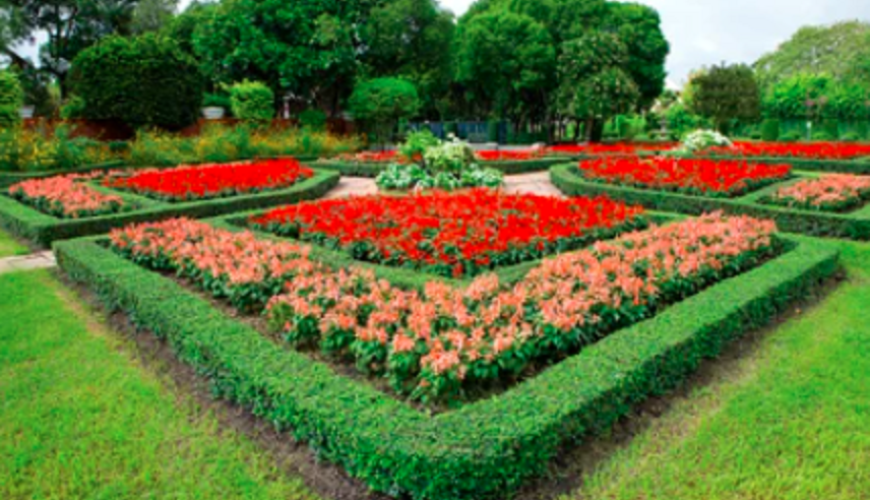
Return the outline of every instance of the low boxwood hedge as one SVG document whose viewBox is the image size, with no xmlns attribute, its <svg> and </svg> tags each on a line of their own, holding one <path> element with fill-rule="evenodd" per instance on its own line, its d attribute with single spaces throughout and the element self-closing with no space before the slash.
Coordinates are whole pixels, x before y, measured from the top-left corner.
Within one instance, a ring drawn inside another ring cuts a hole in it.
<svg viewBox="0 0 870 500">
<path fill-rule="evenodd" d="M 136 206 L 134 210 L 107 215 L 77 219 L 62 219 L 45 214 L 6 195 L 0 195 L 0 227 L 39 246 L 47 246 L 57 240 L 104 233 L 111 229 L 132 223 L 153 221 L 181 216 L 203 218 L 321 197 L 339 182 L 340 175 L 335 172 L 316 170 L 314 176 L 288 188 L 247 195 L 188 202 L 163 202 L 126 192 L 111 191 L 126 200 L 129 205 Z"/>
<path fill-rule="evenodd" d="M 742 214 L 775 220 L 781 230 L 817 236 L 845 238 L 859 240 L 870 240 L 870 206 L 845 214 L 794 209 L 760 202 L 763 196 L 781 187 L 784 183 L 779 183 L 741 197 L 729 199 L 714 198 L 647 189 L 628 187 L 585 180 L 576 170 L 576 163 L 557 165 L 551 169 L 551 181 L 564 193 L 571 196 L 580 195 L 603 195 L 632 204 L 640 204 L 651 209 L 693 215 L 719 210 L 734 214 Z M 795 182 L 800 177 L 785 182 Z"/>
<path fill-rule="evenodd" d="M 823 241 L 793 237 L 785 238 L 789 250 L 760 267 L 721 282 L 643 322 L 617 332 L 500 395 L 433 416 L 417 410 L 359 381 L 341 376 L 327 366 L 277 344 L 211 305 L 208 300 L 165 277 L 128 262 L 92 238 L 55 243 L 60 268 L 73 280 L 93 289 L 110 309 L 125 312 L 136 325 L 168 340 L 181 360 L 210 380 L 217 394 L 244 407 L 309 444 L 323 458 L 336 463 L 374 489 L 391 495 L 433 500 L 477 500 L 506 498 L 529 478 L 543 473 L 564 444 L 609 426 L 647 396 L 672 389 L 705 359 L 717 355 L 727 342 L 749 330 L 765 325 L 796 300 L 805 298 L 838 268 L 838 253 Z"/>
<path fill-rule="evenodd" d="M 555 165 L 566 161 L 566 157 L 550 157 L 530 160 L 504 161 L 491 161 L 477 162 L 481 166 L 498 170 L 507 175 L 513 175 L 533 172 L 544 171 Z M 389 163 L 361 162 L 333 160 L 318 161 L 314 166 L 320 168 L 338 171 L 346 176 L 351 176 L 373 178 L 386 168 Z"/>
<path fill-rule="evenodd" d="M 789 157 L 752 157 L 717 155 L 706 155 L 704 156 L 689 156 L 684 158 L 692 159 L 745 160 L 749 162 L 768 165 L 775 164 L 788 164 L 797 170 L 834 173 L 870 174 L 870 160 L 863 158 L 859 158 L 852 160 L 818 159 L 813 159 Z M 579 155 L 578 159 L 593 159 L 603 155 Z M 655 156 L 656 152 L 640 151 L 638 156 Z M 626 156 L 623 154 L 605 155 L 608 156 Z"/>
</svg>

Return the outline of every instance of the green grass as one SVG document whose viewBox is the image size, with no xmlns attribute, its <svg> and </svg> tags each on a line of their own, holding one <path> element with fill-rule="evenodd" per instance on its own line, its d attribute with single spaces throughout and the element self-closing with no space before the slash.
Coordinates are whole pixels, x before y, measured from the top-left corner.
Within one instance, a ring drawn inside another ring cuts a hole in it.
<svg viewBox="0 0 870 500">
<path fill-rule="evenodd" d="M 578 491 L 566 497 L 571 500 L 630 499 L 677 499 L 830 500 L 867 498 L 870 486 L 870 402 L 868 398 L 870 357 L 870 245 L 840 244 L 850 280 L 817 305 L 765 335 L 753 353 L 735 362 L 730 373 L 719 374 L 714 382 L 694 391 L 604 463 Z"/>
<path fill-rule="evenodd" d="M 13 238 L 7 233 L 3 231 L 0 231 L 0 258 L 24 254 L 28 253 L 28 249 Z"/>
<path fill-rule="evenodd" d="M 178 396 L 170 383 L 143 368 L 131 354 L 131 346 L 101 323 L 52 276 L 42 271 L 0 275 L 0 402 L 0 499 L 304 499 L 315 498 L 299 481 L 276 469 L 273 459 L 253 443 L 232 432 L 220 429 L 216 417 L 187 398 Z"/>
</svg>

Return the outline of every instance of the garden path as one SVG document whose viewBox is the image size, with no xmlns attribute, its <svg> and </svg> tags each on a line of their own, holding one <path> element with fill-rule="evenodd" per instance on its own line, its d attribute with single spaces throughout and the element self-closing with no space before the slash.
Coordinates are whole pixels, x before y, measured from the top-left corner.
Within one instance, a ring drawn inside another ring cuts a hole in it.
<svg viewBox="0 0 870 500">
<path fill-rule="evenodd" d="M 527 193 L 545 195 L 562 196 L 558 189 L 549 181 L 549 172 L 537 172 L 535 173 L 505 176 L 505 190 L 509 193 Z M 34 254 L 4 258 L 0 259 L 0 274 L 11 272 L 54 267 L 57 263 L 51 251 L 43 251 Z M 353 195 L 377 194 L 378 189 L 373 179 L 357 177 L 343 177 L 338 185 L 327 194 L 325 198 L 335 198 Z"/>
</svg>

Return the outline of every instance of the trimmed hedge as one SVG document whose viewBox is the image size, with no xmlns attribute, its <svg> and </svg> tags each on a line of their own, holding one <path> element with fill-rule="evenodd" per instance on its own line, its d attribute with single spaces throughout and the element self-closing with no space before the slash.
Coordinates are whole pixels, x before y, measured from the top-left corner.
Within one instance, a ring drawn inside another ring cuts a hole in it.
<svg viewBox="0 0 870 500">
<path fill-rule="evenodd" d="M 661 312 L 656 317 L 619 331 L 501 395 L 434 416 L 416 410 L 366 384 L 339 375 L 325 365 L 276 344 L 243 323 L 228 316 L 171 279 L 133 264 L 91 239 L 61 242 L 54 245 L 60 266 L 71 279 L 92 288 L 110 309 L 126 312 L 134 324 L 168 340 L 179 357 L 211 381 L 216 393 L 308 442 L 318 455 L 336 463 L 377 491 L 424 500 L 477 500 L 506 498 L 528 478 L 542 474 L 563 445 L 590 432 L 606 428 L 646 397 L 672 389 L 705 359 L 717 355 L 728 342 L 748 330 L 764 326 L 796 300 L 805 298 L 838 268 L 838 253 L 822 241 L 787 237 L 789 250 L 766 264 L 718 284 Z"/>
<path fill-rule="evenodd" d="M 870 240 L 870 212 L 862 209 L 850 214 L 839 214 L 795 209 L 781 206 L 757 203 L 757 198 L 763 193 L 777 188 L 778 184 L 742 197 L 727 199 L 697 196 L 656 190 L 627 187 L 603 183 L 586 181 L 580 174 L 574 172 L 576 164 L 564 164 L 551 168 L 551 181 L 564 193 L 569 196 L 586 195 L 604 195 L 631 204 L 639 204 L 651 209 L 693 215 L 719 210 L 734 214 L 742 214 L 775 220 L 780 230 L 817 236 L 845 238 L 859 240 Z"/>
<path fill-rule="evenodd" d="M 742 160 L 765 165 L 778 164 L 789 164 L 796 170 L 832 173 L 870 174 L 870 160 L 863 158 L 851 160 L 837 160 L 811 159 L 788 157 L 753 157 L 718 155 L 706 155 L 704 156 L 681 156 L 681 158 L 691 159 Z M 581 155 L 576 156 L 576 160 L 586 160 L 599 158 L 603 155 Z M 655 156 L 653 152 L 640 152 L 638 156 Z M 606 156 L 627 156 L 623 154 L 614 154 Z"/>
<path fill-rule="evenodd" d="M 285 189 L 261 192 L 255 194 L 188 202 L 162 202 L 130 193 L 107 190 L 120 196 L 138 207 L 131 211 L 95 217 L 76 219 L 62 219 L 45 214 L 6 195 L 0 195 L 0 226 L 13 234 L 42 246 L 48 246 L 54 241 L 82 236 L 105 233 L 111 229 L 138 222 L 150 222 L 180 216 L 202 218 L 249 210 L 321 197 L 338 184 L 340 175 L 334 172 L 315 170 L 314 176 Z"/>
<path fill-rule="evenodd" d="M 555 165 L 562 163 L 567 160 L 563 157 L 560 158 L 546 158 L 518 161 L 489 161 L 476 163 L 482 167 L 496 169 L 507 175 L 513 175 L 525 173 L 544 171 Z M 319 162 L 313 165 L 320 168 L 339 171 L 342 175 L 373 178 L 386 168 L 389 163 L 367 163 L 361 162 L 332 160 Z"/>
</svg>

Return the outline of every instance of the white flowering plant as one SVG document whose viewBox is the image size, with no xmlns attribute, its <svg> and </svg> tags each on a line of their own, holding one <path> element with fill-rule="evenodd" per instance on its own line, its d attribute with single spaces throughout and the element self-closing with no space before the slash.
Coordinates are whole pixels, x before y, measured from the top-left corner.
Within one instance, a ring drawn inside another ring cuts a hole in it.
<svg viewBox="0 0 870 500">
<path fill-rule="evenodd" d="M 725 135 L 713 130 L 700 130 L 692 131 L 683 138 L 679 150 L 689 153 L 694 153 L 705 150 L 712 147 L 732 147 L 733 143 Z"/>
</svg>

